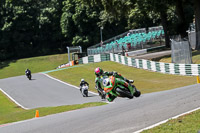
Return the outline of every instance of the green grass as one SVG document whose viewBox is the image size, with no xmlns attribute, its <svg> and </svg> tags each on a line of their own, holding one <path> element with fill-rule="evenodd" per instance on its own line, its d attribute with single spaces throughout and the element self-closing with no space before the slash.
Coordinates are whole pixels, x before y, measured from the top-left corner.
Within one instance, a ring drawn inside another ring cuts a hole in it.
<svg viewBox="0 0 200 133">
<path fill-rule="evenodd" d="M 193 51 L 192 54 L 192 60 L 193 64 L 200 64 L 200 51 Z M 162 62 L 168 63 L 171 63 L 171 56 L 167 56 L 163 57 L 154 59 L 152 60 Z"/>
<path fill-rule="evenodd" d="M 169 121 L 163 124 L 161 124 L 161 125 L 151 129 L 143 131 L 142 133 L 198 133 L 199 130 L 200 132 L 200 125 L 199 127 L 200 119 L 200 110 L 193 112 L 189 114 L 182 116 L 176 119 L 169 120 Z"/>
<path fill-rule="evenodd" d="M 87 65 L 81 66 L 83 67 L 78 67 L 71 69 L 67 69 L 60 71 L 49 73 L 48 74 L 52 76 L 68 83 L 72 84 L 76 86 L 79 86 L 80 81 L 83 77 L 90 85 L 90 90 L 95 92 L 96 90 L 94 89 L 95 83 L 94 84 L 95 78 L 94 71 L 96 67 L 100 67 L 104 69 L 102 70 L 109 71 L 118 71 L 116 72 L 123 74 L 121 75 L 129 79 L 133 79 L 135 82 L 136 87 L 143 93 L 147 93 L 166 90 L 189 85 L 197 83 L 196 82 L 196 77 L 188 76 L 182 76 L 165 74 L 154 72 L 149 71 L 141 69 L 139 69 L 127 66 L 114 62 L 108 61 L 104 61 L 106 62 L 95 63 L 91 63 Z"/>
<path fill-rule="evenodd" d="M 54 69 L 60 65 L 64 63 L 68 63 L 68 58 L 67 54 L 56 54 L 58 55 L 44 56 L 29 58 L 21 59 L 17 60 L 7 61 L 0 62 L 0 79 L 10 77 L 22 75 L 26 74 L 25 73 L 26 68 L 29 68 L 32 72 L 33 73 L 45 71 Z"/>
<path fill-rule="evenodd" d="M 35 111 L 38 110 L 39 110 L 39 115 L 40 117 L 52 114 L 68 111 L 73 110 L 90 107 L 104 105 L 107 103 L 99 102 L 89 103 L 73 105 L 60 106 L 56 107 L 46 107 L 33 109 L 29 110 L 25 110 L 19 107 L 11 101 L 1 92 L 0 93 L 0 124 L 2 124 L 19 121 L 34 118 L 35 116 Z"/>
</svg>

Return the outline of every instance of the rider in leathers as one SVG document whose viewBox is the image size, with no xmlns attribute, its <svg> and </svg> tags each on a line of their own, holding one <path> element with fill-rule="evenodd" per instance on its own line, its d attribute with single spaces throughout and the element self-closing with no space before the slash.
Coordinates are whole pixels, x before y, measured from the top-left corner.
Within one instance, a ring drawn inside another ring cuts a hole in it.
<svg viewBox="0 0 200 133">
<path fill-rule="evenodd" d="M 82 86 L 86 84 L 88 86 L 89 86 L 88 82 L 87 82 L 83 79 L 81 79 L 80 86 L 80 90 L 82 93 Z"/>
<path fill-rule="evenodd" d="M 109 82 L 111 82 L 109 78 L 106 79 L 104 79 L 103 84 L 104 88 L 110 88 L 110 85 L 112 84 L 114 89 L 115 88 L 116 88 L 117 85 L 120 84 L 126 87 L 130 90 L 132 89 L 132 85 L 127 82 L 126 81 L 121 79 L 122 78 L 115 78 L 114 81 L 115 79 L 114 84 L 113 84 Z M 117 97 L 108 92 L 107 95 L 107 99 L 110 103 L 111 102 Z"/>
<path fill-rule="evenodd" d="M 29 74 L 30 76 L 31 72 L 28 68 L 27 68 L 25 72 L 26 76 L 27 75 Z"/>
<path fill-rule="evenodd" d="M 129 83 L 133 83 L 133 80 L 129 80 L 125 78 L 120 74 L 119 74 L 116 72 L 107 72 L 102 70 L 104 69 L 102 69 L 99 67 L 95 69 L 96 80 L 95 78 L 96 89 L 99 90 L 99 91 L 98 91 L 99 95 L 101 95 L 99 92 L 100 91 L 101 92 L 103 92 L 104 91 L 102 87 L 101 88 L 100 80 L 101 76 L 112 76 L 112 75 L 117 78 L 124 80 L 124 81 Z"/>
</svg>

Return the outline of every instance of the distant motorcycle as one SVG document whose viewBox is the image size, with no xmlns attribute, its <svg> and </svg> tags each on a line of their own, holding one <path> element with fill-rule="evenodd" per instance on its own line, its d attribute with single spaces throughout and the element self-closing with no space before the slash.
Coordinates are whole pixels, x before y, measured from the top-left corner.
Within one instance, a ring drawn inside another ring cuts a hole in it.
<svg viewBox="0 0 200 133">
<path fill-rule="evenodd" d="M 83 96 L 84 97 L 88 97 L 88 87 L 89 89 L 88 85 L 84 84 L 85 85 L 81 86 L 81 92 Z"/>
<path fill-rule="evenodd" d="M 31 80 L 31 76 L 32 78 L 31 73 L 30 71 L 26 71 L 26 75 L 29 80 Z"/>
</svg>

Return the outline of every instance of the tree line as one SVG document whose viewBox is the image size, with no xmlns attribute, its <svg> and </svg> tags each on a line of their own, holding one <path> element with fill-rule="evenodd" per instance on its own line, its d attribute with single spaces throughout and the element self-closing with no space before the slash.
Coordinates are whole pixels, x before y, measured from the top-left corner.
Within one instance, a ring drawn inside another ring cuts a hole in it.
<svg viewBox="0 0 200 133">
<path fill-rule="evenodd" d="M 104 26 L 103 33 L 103 39 L 105 40 L 131 29 L 144 28 L 161 25 L 163 26 L 165 34 L 166 46 L 170 48 L 169 41 L 169 36 L 179 34 L 183 37 L 187 36 L 186 30 L 188 29 L 190 23 L 192 23 L 195 18 L 196 27 L 196 31 L 200 31 L 200 1 L 196 0 L 163 0 L 161 1 L 153 0 L 93 0 L 47 0 L 0 0 L 0 60 L 14 59 L 42 55 L 58 53 L 62 53 L 66 51 L 66 46 L 82 46 L 84 49 L 100 42 L 100 27 Z M 197 37 L 197 49 L 200 49 L 200 38 Z"/>
</svg>

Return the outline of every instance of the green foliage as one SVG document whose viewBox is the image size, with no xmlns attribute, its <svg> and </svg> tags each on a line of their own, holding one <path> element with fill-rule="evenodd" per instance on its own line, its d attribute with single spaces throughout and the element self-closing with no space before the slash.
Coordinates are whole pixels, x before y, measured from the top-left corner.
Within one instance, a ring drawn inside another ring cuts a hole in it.
<svg viewBox="0 0 200 133">
<path fill-rule="evenodd" d="M 89 44 L 87 43 L 97 43 L 99 36 L 99 31 L 97 23 L 99 20 L 99 9 L 97 8 L 92 8 L 87 5 L 86 5 L 79 0 L 67 0 L 63 2 L 64 6 L 62 11 L 63 11 L 61 18 L 61 25 L 62 33 L 63 33 L 65 37 L 71 38 L 71 41 L 72 45 L 82 45 L 85 49 Z"/>
<path fill-rule="evenodd" d="M 2 36 L 0 39 L 0 43 L 1 45 L 0 50 L 2 51 L 2 55 L 0 56 L 0 60 L 2 59 L 11 58 L 15 57 L 15 58 L 35 56 L 35 55 L 46 54 L 50 51 L 56 51 L 56 42 L 58 43 L 62 38 L 60 31 L 58 20 L 60 19 L 59 15 L 62 7 L 61 3 L 57 0 L 45 1 L 24 0 L 20 1 L 6 1 L 3 6 L 3 10 L 0 14 L 2 14 L 3 18 L 1 22 L 1 32 Z"/>
<path fill-rule="evenodd" d="M 102 0 L 95 0 L 91 1 L 87 0 L 66 0 L 62 1 L 58 0 L 45 0 L 41 1 L 37 0 L 22 0 L 18 1 L 10 0 L 4 0 L 0 2 L 0 19 L 0 60 L 26 57 L 63 52 L 66 50 L 66 46 L 79 45 L 83 47 L 83 50 L 90 46 L 100 42 L 100 27 L 104 26 L 103 33 L 103 40 L 105 40 L 120 34 L 130 29 L 141 28 L 145 28 L 153 26 L 163 25 L 166 36 L 176 34 L 184 35 L 187 28 L 192 21 L 194 12 L 193 11 L 193 1 L 177 0 L 173 1 L 169 0 L 158 1 L 154 0 L 108 0 L 110 1 Z"/>
</svg>

